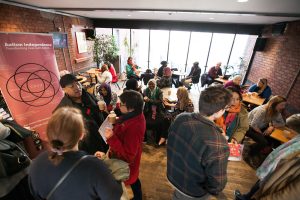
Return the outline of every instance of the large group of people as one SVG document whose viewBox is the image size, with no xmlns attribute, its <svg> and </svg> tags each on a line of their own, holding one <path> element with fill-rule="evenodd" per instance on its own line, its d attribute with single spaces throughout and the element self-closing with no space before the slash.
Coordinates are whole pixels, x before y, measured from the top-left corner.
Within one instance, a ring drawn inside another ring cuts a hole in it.
<svg viewBox="0 0 300 200">
<path fill-rule="evenodd" d="M 181 86 L 177 87 L 176 102 L 170 102 L 164 98 L 162 90 L 166 87 L 172 87 L 172 72 L 166 61 L 161 61 L 162 65 L 157 74 L 147 71 L 147 75 L 140 74 L 140 69 L 129 56 L 126 68 L 127 79 L 126 86 L 119 96 L 110 88 L 110 83 L 116 81 L 115 72 L 110 63 L 104 64 L 101 68 L 102 74 L 98 77 L 99 83 L 92 94 L 84 89 L 73 74 L 64 74 L 59 81 L 65 95 L 49 119 L 46 132 L 49 145 L 47 150 L 34 159 L 29 168 L 28 182 L 31 195 L 36 199 L 120 199 L 123 193 L 124 188 L 120 182 L 115 179 L 108 167 L 101 159 L 109 158 L 121 160 L 129 164 L 129 178 L 123 183 L 132 189 L 134 200 L 139 200 L 143 198 L 141 183 L 139 175 L 143 141 L 149 141 L 149 136 L 153 137 L 153 141 L 156 147 L 167 145 L 167 179 L 175 189 L 172 199 L 177 200 L 196 199 L 200 200 L 209 199 L 211 195 L 217 195 L 226 187 L 228 158 L 230 152 L 228 143 L 242 144 L 246 135 L 256 143 L 250 146 L 249 157 L 261 154 L 269 155 L 257 171 L 259 180 L 246 195 L 237 190 L 234 192 L 237 200 L 246 200 L 254 197 L 267 197 L 282 189 L 288 190 L 288 186 L 292 187 L 290 194 L 278 195 L 277 199 L 295 199 L 296 195 L 295 191 L 299 190 L 299 136 L 282 145 L 269 137 L 275 128 L 287 126 L 299 133 L 299 115 L 293 115 L 285 121 L 282 115 L 288 101 L 282 96 L 271 96 L 271 91 L 266 79 L 259 79 L 257 83 L 251 86 L 248 91 L 256 94 L 266 99 L 265 104 L 259 106 L 248 112 L 247 107 L 243 103 L 243 90 L 240 85 L 243 78 L 239 75 L 235 76 L 223 86 L 209 86 L 201 91 L 198 103 L 199 108 L 196 112 L 189 94 L 189 84 L 200 80 L 201 69 L 198 62 L 194 62 L 191 71 L 187 77 L 181 80 Z M 208 75 L 211 81 L 222 75 L 221 63 L 219 62 L 209 70 Z M 10 134 L 10 130 L 0 124 L 0 139 L 6 138 Z M 22 171 L 18 180 L 27 181 L 26 172 Z M 144 91 L 139 85 L 139 81 L 144 81 Z M 112 113 L 116 113 L 117 117 L 111 122 Z M 286 185 L 278 183 L 283 180 Z M 277 176 L 286 173 L 281 178 Z M 291 169 L 295 173 L 288 173 Z M 105 124 L 104 131 L 100 132 Z"/>
</svg>

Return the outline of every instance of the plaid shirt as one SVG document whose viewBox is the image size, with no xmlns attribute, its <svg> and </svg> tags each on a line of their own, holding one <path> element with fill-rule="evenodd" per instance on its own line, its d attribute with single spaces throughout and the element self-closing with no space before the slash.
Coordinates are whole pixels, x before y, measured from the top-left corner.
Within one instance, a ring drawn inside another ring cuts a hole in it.
<svg viewBox="0 0 300 200">
<path fill-rule="evenodd" d="M 227 166 L 229 154 L 229 148 L 225 137 L 221 135 L 221 130 L 211 121 L 197 113 L 184 113 L 179 115 L 169 129 L 169 133 L 167 149 L 167 178 L 175 188 L 190 197 L 200 197 L 205 195 L 208 193 L 215 195 L 223 190 L 227 181 Z"/>
</svg>

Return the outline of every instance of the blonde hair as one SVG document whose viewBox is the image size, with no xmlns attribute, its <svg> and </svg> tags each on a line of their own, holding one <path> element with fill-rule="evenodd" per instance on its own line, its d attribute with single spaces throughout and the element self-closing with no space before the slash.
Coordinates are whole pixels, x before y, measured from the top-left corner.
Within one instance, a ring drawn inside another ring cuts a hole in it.
<svg viewBox="0 0 300 200">
<path fill-rule="evenodd" d="M 49 154 L 49 159 L 52 163 L 56 165 L 60 163 L 63 158 L 63 152 L 66 150 L 70 150 L 77 145 L 79 141 L 81 136 L 85 133 L 84 124 L 83 118 L 79 109 L 68 107 L 62 107 L 55 111 L 49 120 L 46 132 L 50 144 L 51 150 Z"/>
<path fill-rule="evenodd" d="M 179 87 L 177 91 L 178 100 L 179 108 L 180 110 L 184 110 L 185 107 L 188 106 L 191 101 L 189 97 L 188 90 L 184 87 Z"/>
<path fill-rule="evenodd" d="M 277 95 L 273 97 L 272 97 L 266 105 L 266 110 L 267 110 L 265 118 L 268 119 L 272 119 L 272 117 L 273 117 L 279 112 L 276 110 L 276 106 L 281 103 L 287 101 L 286 98 L 285 98 L 281 96 Z"/>
</svg>

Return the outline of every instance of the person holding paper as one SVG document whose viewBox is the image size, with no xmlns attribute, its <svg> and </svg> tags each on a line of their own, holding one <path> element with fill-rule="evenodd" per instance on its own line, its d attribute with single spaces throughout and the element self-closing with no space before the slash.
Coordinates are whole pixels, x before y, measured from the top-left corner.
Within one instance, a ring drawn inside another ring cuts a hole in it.
<svg viewBox="0 0 300 200">
<path fill-rule="evenodd" d="M 110 147 L 110 157 L 117 158 L 129 163 L 130 173 L 129 179 L 125 181 L 125 185 L 130 185 L 132 189 L 134 196 L 134 200 L 142 200 L 142 195 L 141 184 L 139 178 L 139 169 L 142 151 L 142 144 L 146 127 L 146 123 L 145 118 L 143 114 L 143 108 L 144 104 L 142 95 L 138 92 L 131 90 L 123 92 L 120 96 L 120 109 L 122 113 L 120 117 L 116 122 L 113 128 L 106 128 L 105 134 L 106 140 Z"/>
<path fill-rule="evenodd" d="M 105 152 L 108 150 L 108 145 L 106 144 L 98 133 L 99 126 L 101 125 L 104 120 L 102 113 L 101 113 L 97 104 L 97 99 L 92 95 L 85 91 L 77 80 L 76 76 L 72 74 L 67 74 L 62 76 L 60 80 L 60 84 L 65 94 L 65 95 L 55 110 L 61 107 L 71 107 L 76 108 L 80 110 L 85 120 L 85 125 L 88 131 L 84 138 L 80 141 L 79 145 L 79 149 L 85 151 L 90 154 L 94 154 L 96 151 L 100 151 Z"/>
</svg>

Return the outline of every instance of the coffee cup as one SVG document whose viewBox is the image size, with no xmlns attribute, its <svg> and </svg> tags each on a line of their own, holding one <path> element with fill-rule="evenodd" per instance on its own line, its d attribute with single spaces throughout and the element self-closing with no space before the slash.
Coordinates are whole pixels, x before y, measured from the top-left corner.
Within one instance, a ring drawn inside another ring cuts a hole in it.
<svg viewBox="0 0 300 200">
<path fill-rule="evenodd" d="M 108 116 L 108 120 L 111 124 L 115 124 L 116 120 L 116 115 L 112 110 Z"/>
<path fill-rule="evenodd" d="M 101 111 L 105 110 L 105 107 L 106 105 L 104 101 L 98 101 L 98 106 Z"/>
</svg>

